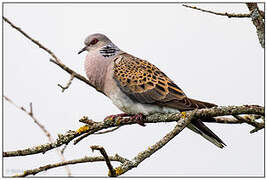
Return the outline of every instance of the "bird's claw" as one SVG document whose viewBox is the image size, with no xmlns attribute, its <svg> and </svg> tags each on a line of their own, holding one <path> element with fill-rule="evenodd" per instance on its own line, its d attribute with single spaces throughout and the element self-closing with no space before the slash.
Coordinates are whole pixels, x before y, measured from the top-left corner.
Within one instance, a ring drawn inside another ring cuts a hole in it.
<svg viewBox="0 0 267 180">
<path fill-rule="evenodd" d="M 131 120 L 134 120 L 135 119 L 137 123 L 138 124 L 142 126 L 145 126 L 143 119 L 144 119 L 144 115 L 142 113 L 138 113 L 140 114 L 137 114 L 131 117 Z"/>
</svg>

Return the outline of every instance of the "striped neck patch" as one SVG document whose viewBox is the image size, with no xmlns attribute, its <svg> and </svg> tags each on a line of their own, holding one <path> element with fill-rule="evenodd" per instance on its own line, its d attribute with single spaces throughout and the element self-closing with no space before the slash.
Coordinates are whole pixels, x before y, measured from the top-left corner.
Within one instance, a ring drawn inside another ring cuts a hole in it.
<svg viewBox="0 0 267 180">
<path fill-rule="evenodd" d="M 109 44 L 100 49 L 100 51 L 99 51 L 102 56 L 106 57 L 110 57 L 115 55 L 116 53 L 116 52 L 120 51 L 118 47 L 117 47 L 113 44 Z"/>
</svg>

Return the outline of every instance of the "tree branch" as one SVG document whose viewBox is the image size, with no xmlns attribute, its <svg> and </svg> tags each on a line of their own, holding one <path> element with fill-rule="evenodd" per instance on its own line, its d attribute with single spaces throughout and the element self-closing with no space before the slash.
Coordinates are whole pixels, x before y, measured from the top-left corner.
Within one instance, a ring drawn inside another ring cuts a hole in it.
<svg viewBox="0 0 267 180">
<path fill-rule="evenodd" d="M 3 96 L 5 100 L 12 104 L 13 105 L 17 108 L 21 110 L 30 116 L 33 120 L 36 125 L 37 123 L 37 125 L 44 133 L 48 138 L 49 142 L 52 143 L 53 143 L 54 140 L 53 139 L 51 135 L 48 131 L 44 126 L 44 125 L 41 124 L 33 114 L 32 102 L 31 104 L 30 102 L 30 109 L 29 113 L 22 105 L 21 107 L 16 104 L 9 98 L 5 96 Z M 60 151 L 58 148 L 56 149 L 58 154 L 62 161 L 65 161 L 65 158 L 63 154 L 63 151 Z M 72 175 L 71 174 L 71 172 L 68 166 L 65 166 L 65 168 L 67 172 L 68 176 Z"/>
<path fill-rule="evenodd" d="M 62 68 L 64 70 L 71 75 L 72 75 L 76 78 L 82 81 L 92 87 L 93 87 L 99 92 L 103 94 L 103 92 L 102 92 L 91 84 L 85 77 L 76 72 L 70 68 L 68 67 L 59 60 L 59 58 L 57 58 L 53 52 L 44 46 L 39 42 L 36 40 L 32 38 L 20 28 L 12 23 L 12 22 L 5 17 L 3 17 L 3 20 L 9 24 L 11 25 L 11 27 L 15 29 L 21 33 L 27 38 L 33 42 L 33 43 L 37 45 L 42 49 L 44 50 L 51 55 L 54 59 L 50 59 L 50 61 Z"/>
<path fill-rule="evenodd" d="M 63 135 L 61 133 L 58 137 L 55 142 L 51 143 L 44 144 L 25 149 L 20 150 L 3 152 L 3 157 L 23 156 L 28 155 L 40 153 L 45 153 L 45 152 L 60 146 L 64 144 L 67 144 L 74 139 L 78 137 L 87 133 L 92 134 L 101 130 L 106 129 L 113 127 L 136 124 L 136 120 L 129 118 L 124 118 L 118 117 L 114 119 L 107 119 L 103 121 L 99 122 L 93 122 L 91 121 L 90 125 L 84 126 L 76 131 L 69 131 Z M 259 106 L 255 105 L 245 105 L 241 106 L 224 106 L 207 109 L 200 109 L 195 112 L 194 115 L 195 118 L 213 117 L 220 116 L 232 115 L 249 114 L 254 114 L 264 116 L 264 107 Z M 183 114 L 179 113 L 171 113 L 163 114 L 157 113 L 148 116 L 144 119 L 144 123 L 172 122 L 183 121 Z M 186 112 L 189 116 L 193 111 Z M 265 127 L 263 122 L 261 126 Z M 88 117 L 83 117 L 84 120 Z M 236 123 L 240 123 L 238 120 Z M 235 122 L 231 122 L 231 124 Z"/>
<path fill-rule="evenodd" d="M 16 104 L 9 98 L 5 96 L 3 96 L 5 100 L 12 104 L 13 105 L 17 108 L 21 110 L 31 117 L 35 124 L 37 124 L 37 125 L 44 133 L 48 138 L 50 142 L 53 142 L 53 140 L 50 133 L 46 130 L 46 129 L 37 119 L 33 114 L 32 105 L 32 103 L 30 103 L 30 111 L 27 111 L 26 108 L 22 107 L 24 106 L 19 106 Z"/>
<path fill-rule="evenodd" d="M 109 176 L 114 177 L 116 176 L 115 170 L 114 169 L 110 162 L 110 160 L 104 148 L 100 146 L 91 146 L 92 151 L 97 150 L 99 150 L 102 155 L 104 158 L 108 167 L 109 171 Z"/>
<path fill-rule="evenodd" d="M 257 3 L 246 3 L 246 4 L 248 8 L 251 13 L 251 18 L 253 23 L 256 28 L 257 35 L 260 43 L 263 49 L 265 46 L 265 27 L 264 16 L 263 18 L 262 14 L 257 5 Z"/>
<path fill-rule="evenodd" d="M 177 135 L 190 123 L 192 119 L 196 118 L 195 115 L 196 110 L 189 112 L 182 115 L 186 118 L 182 119 L 179 120 L 173 130 L 168 133 L 159 141 L 150 147 L 148 149 L 141 152 L 130 161 L 127 161 L 125 162 L 121 165 L 116 168 L 115 167 L 116 176 L 118 176 L 125 173 L 135 167 L 136 167 L 143 161 L 147 158 L 149 157 L 164 146 L 172 139 Z"/>
<path fill-rule="evenodd" d="M 44 166 L 30 170 L 25 170 L 23 174 L 19 174 L 12 176 L 15 177 L 25 177 L 29 175 L 34 175 L 40 172 L 45 171 L 49 169 L 55 168 L 63 166 L 76 164 L 80 163 L 93 162 L 105 161 L 105 158 L 102 156 L 90 157 L 86 156 L 83 158 L 77 159 L 61 162 L 53 164 L 48 164 Z M 108 159 L 111 161 L 117 161 L 123 163 L 128 160 L 124 158 L 123 158 L 116 154 L 115 156 L 108 156 Z"/>
<path fill-rule="evenodd" d="M 199 8 L 197 7 L 183 4 L 182 6 L 193 9 L 201 11 L 207 13 L 223 16 L 227 16 L 229 18 L 251 18 L 254 25 L 256 27 L 257 33 L 258 38 L 262 48 L 266 47 L 265 46 L 265 24 L 264 20 L 265 16 L 263 11 L 259 10 L 257 3 L 246 3 L 247 6 L 250 12 L 249 14 L 243 14 L 225 13 L 216 12 Z"/>
<path fill-rule="evenodd" d="M 252 15 L 250 14 L 241 14 L 229 13 L 225 12 L 225 13 L 216 12 L 208 10 L 203 9 L 193 6 L 183 4 L 182 6 L 193 9 L 208 13 L 222 16 L 227 16 L 229 18 L 248 18 Z"/>
<path fill-rule="evenodd" d="M 62 69 L 68 73 L 72 75 L 76 78 L 80 80 L 90 86 L 97 90 L 99 92 L 103 94 L 103 92 L 98 89 L 93 85 L 83 76 L 73 70 L 65 65 L 66 64 L 60 63 L 59 63 L 56 61 L 52 59 L 50 59 L 50 63 L 51 62 L 57 65 Z"/>
<path fill-rule="evenodd" d="M 71 78 L 70 79 L 67 83 L 66 86 L 63 87 L 62 85 L 58 84 L 58 85 L 62 90 L 63 93 L 66 89 L 68 89 L 72 82 L 74 78 L 74 74 L 71 74 Z"/>
<path fill-rule="evenodd" d="M 39 42 L 36 40 L 32 38 L 20 28 L 15 25 L 9 20 L 7 18 L 3 17 L 3 20 L 6 22 L 11 25 L 11 27 L 15 29 L 24 35 L 27 39 L 31 40 L 34 44 L 38 45 L 39 47 L 40 48 L 44 50 L 50 54 L 58 63 L 61 63 L 60 59 L 50 50 L 44 46 Z"/>
</svg>

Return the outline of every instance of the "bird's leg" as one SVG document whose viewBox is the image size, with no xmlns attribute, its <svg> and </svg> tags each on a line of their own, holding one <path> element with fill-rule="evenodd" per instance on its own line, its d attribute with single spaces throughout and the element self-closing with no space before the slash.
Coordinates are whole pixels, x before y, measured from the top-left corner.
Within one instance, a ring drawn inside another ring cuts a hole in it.
<svg viewBox="0 0 267 180">
<path fill-rule="evenodd" d="M 132 116 L 126 113 L 119 113 L 121 114 L 111 115 L 107 116 L 105 119 L 105 120 L 108 119 L 114 119 L 118 117 L 123 117 Z"/>
<path fill-rule="evenodd" d="M 133 120 L 135 119 L 138 124 L 142 126 L 146 126 L 145 125 L 143 121 L 144 117 L 145 117 L 142 113 L 138 113 L 138 114 L 132 116 L 130 119 Z"/>
</svg>

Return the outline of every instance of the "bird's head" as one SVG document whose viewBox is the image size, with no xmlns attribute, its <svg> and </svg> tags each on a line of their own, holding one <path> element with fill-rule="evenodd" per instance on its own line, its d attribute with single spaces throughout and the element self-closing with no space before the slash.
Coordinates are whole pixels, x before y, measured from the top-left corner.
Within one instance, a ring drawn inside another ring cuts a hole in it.
<svg viewBox="0 0 267 180">
<path fill-rule="evenodd" d="M 99 33 L 90 35 L 84 40 L 85 47 L 78 52 L 78 54 L 82 53 L 84 51 L 91 51 L 97 49 L 99 49 L 107 45 L 108 44 L 112 43 L 105 35 Z"/>
</svg>

